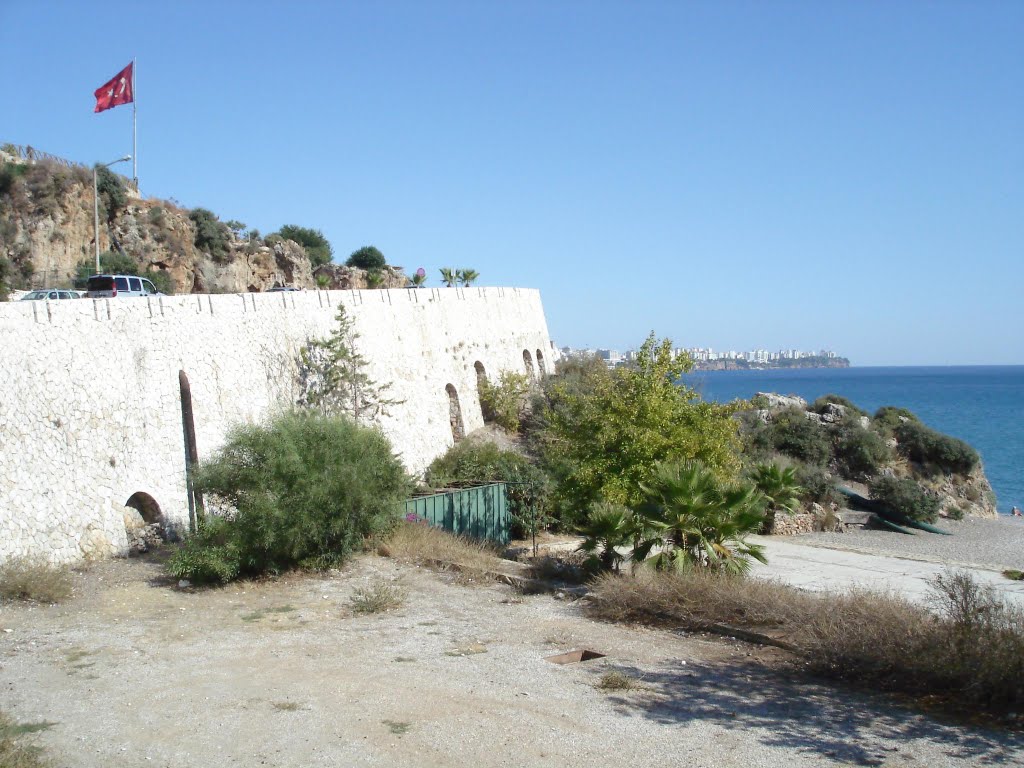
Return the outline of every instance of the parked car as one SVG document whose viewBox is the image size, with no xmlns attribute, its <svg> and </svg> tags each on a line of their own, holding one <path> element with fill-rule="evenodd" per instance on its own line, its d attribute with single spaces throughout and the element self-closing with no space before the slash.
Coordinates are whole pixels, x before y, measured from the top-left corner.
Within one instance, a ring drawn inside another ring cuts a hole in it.
<svg viewBox="0 0 1024 768">
<path fill-rule="evenodd" d="M 87 293 L 87 298 L 103 298 L 149 296 L 160 296 L 164 294 L 157 290 L 153 283 L 148 279 L 136 276 L 122 275 L 94 275 L 88 278 Z"/>
<path fill-rule="evenodd" d="M 81 294 L 76 291 L 64 289 L 37 289 L 29 292 L 22 296 L 20 300 L 52 300 L 75 299 L 80 298 Z"/>
<path fill-rule="evenodd" d="M 296 287 L 288 286 L 276 286 L 268 289 L 266 292 L 285 292 L 300 291 L 301 289 Z"/>
</svg>

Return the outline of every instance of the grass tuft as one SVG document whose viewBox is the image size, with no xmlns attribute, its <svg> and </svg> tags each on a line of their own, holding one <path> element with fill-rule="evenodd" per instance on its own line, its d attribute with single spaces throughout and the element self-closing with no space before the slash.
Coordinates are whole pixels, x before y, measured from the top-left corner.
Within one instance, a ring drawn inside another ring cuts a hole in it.
<svg viewBox="0 0 1024 768">
<path fill-rule="evenodd" d="M 10 600 L 19 600 L 43 603 L 56 603 L 70 596 L 72 592 L 72 578 L 68 567 L 54 565 L 43 560 L 32 558 L 13 558 L 0 565 L 0 597 Z"/>
<path fill-rule="evenodd" d="M 41 750 L 35 746 L 22 743 L 21 737 L 48 729 L 56 724 L 47 722 L 35 723 L 18 723 L 0 711 L 0 768 L 44 768 L 49 764 L 42 756 Z"/>
<path fill-rule="evenodd" d="M 604 673 L 595 686 L 598 690 L 607 691 L 625 691 L 634 690 L 640 687 L 639 683 L 632 677 L 620 671 L 615 670 Z"/>
<path fill-rule="evenodd" d="M 367 587 L 359 587 L 353 593 L 351 600 L 354 612 L 360 614 L 372 614 L 381 613 L 397 609 L 405 602 L 405 591 L 399 584 L 379 580 Z"/>
</svg>

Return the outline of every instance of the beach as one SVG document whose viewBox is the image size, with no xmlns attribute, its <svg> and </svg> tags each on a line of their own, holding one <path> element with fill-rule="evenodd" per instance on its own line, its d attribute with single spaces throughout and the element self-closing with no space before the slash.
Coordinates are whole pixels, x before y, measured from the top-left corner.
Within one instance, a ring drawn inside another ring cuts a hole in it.
<svg viewBox="0 0 1024 768">
<path fill-rule="evenodd" d="M 913 535 L 906 535 L 890 531 L 870 529 L 852 529 L 842 533 L 816 533 L 785 537 L 786 541 L 798 544 L 857 552 L 868 554 L 996 570 L 1011 569 L 1024 570 L 1024 518 L 1001 516 L 995 519 L 969 518 L 960 521 L 940 520 L 936 526 L 953 534 L 949 536 L 920 532 Z"/>
</svg>

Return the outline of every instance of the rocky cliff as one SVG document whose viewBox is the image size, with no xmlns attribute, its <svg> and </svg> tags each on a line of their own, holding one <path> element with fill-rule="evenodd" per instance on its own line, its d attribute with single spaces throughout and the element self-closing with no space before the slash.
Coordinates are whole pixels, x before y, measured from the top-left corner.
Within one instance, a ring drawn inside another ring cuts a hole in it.
<svg viewBox="0 0 1024 768">
<path fill-rule="evenodd" d="M 261 291 L 275 286 L 348 288 L 403 287 L 409 282 L 400 269 L 388 268 L 376 274 L 332 264 L 320 266 L 317 276 L 303 246 L 291 240 L 231 230 L 211 214 L 204 217 L 168 201 L 141 198 L 126 179 L 107 173 L 101 184 L 99 242 L 100 252 L 113 251 L 133 261 L 139 274 L 149 274 L 165 291 L 177 293 L 202 292 L 217 293 Z M 8 287 L 70 287 L 85 264 L 92 264 L 95 257 L 92 169 L 47 159 L 31 160 L 0 150 L 0 259 L 6 259 Z"/>
</svg>

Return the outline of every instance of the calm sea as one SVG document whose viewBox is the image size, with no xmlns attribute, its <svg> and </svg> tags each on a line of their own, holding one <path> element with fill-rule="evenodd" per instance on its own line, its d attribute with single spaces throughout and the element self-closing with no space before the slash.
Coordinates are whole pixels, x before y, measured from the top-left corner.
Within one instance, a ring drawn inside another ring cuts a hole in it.
<svg viewBox="0 0 1024 768">
<path fill-rule="evenodd" d="M 697 372 L 684 377 L 688 385 L 697 389 L 705 399 L 724 402 L 737 398 L 750 398 L 758 391 L 800 395 L 810 402 L 822 395 L 832 393 L 844 396 L 871 413 L 885 404 L 912 410 L 928 425 L 942 432 L 961 438 L 976 448 L 982 456 L 986 473 L 997 495 L 999 512 L 1007 513 L 1013 504 L 1024 509 L 1024 366 L 972 366 L 968 367 L 855 367 L 847 369 L 824 369 Z"/>
</svg>

